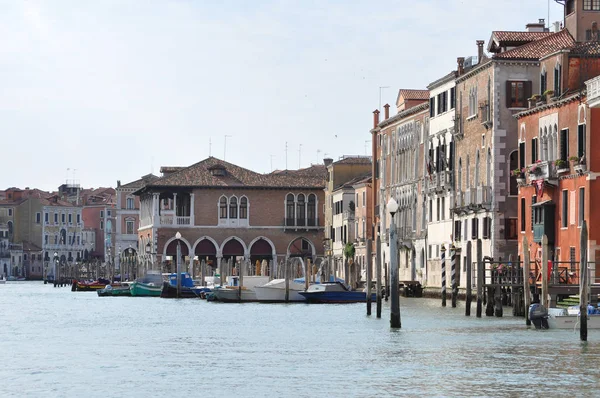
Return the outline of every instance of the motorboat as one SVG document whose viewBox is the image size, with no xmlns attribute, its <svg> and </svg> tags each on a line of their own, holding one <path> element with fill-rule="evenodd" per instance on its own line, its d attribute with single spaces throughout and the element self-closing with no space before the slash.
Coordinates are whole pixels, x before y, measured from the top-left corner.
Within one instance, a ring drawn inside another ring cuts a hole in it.
<svg viewBox="0 0 600 398">
<path fill-rule="evenodd" d="M 581 318 L 579 306 L 571 306 L 567 308 L 552 308 L 548 309 L 548 324 L 550 329 L 577 329 L 580 325 Z M 600 309 L 591 306 L 588 306 L 587 325 L 588 329 L 600 329 Z"/>
<path fill-rule="evenodd" d="M 256 297 L 259 302 L 286 302 L 285 297 L 285 279 L 273 279 L 273 280 L 264 285 L 255 287 Z M 305 278 L 301 277 L 289 281 L 289 295 L 288 302 L 306 302 L 306 298 L 299 293 L 306 290 Z M 318 277 L 315 282 L 309 282 L 312 284 L 314 283 L 319 284 L 320 282 Z M 330 276 L 330 283 L 335 280 L 333 276 Z M 338 278 L 338 281 L 343 282 L 343 280 Z"/>
<path fill-rule="evenodd" d="M 308 289 L 303 292 L 299 292 L 299 294 L 306 298 L 307 302 L 312 303 L 351 303 L 366 302 L 367 293 L 363 291 L 353 291 L 346 283 L 339 281 L 310 285 Z M 376 301 L 376 294 L 372 292 L 372 300 Z"/>
<path fill-rule="evenodd" d="M 227 279 L 227 285 L 225 286 L 216 287 L 213 292 L 214 301 L 231 302 L 258 302 L 255 290 L 256 286 L 261 286 L 269 282 L 269 276 L 243 276 L 243 285 L 240 289 L 239 282 L 239 276 L 229 276 Z"/>
<path fill-rule="evenodd" d="M 83 281 L 73 280 L 71 291 L 79 291 L 77 292 L 86 291 L 96 291 L 104 288 L 111 283 L 111 281 L 103 278 L 99 278 L 98 280 L 90 281 Z"/>
<path fill-rule="evenodd" d="M 163 278 L 161 273 L 157 271 L 153 271 L 149 270 L 145 276 L 138 279 L 131 283 L 130 290 L 131 296 L 152 296 L 156 297 L 160 296 L 162 291 L 163 285 Z"/>
<path fill-rule="evenodd" d="M 195 285 L 193 280 L 189 273 L 181 273 L 181 281 L 180 279 L 181 286 L 179 296 L 177 292 L 177 274 L 174 273 L 169 275 L 169 279 L 168 282 L 164 282 L 160 296 L 163 298 L 202 298 L 205 294 L 210 292 L 212 290 L 207 287 Z"/>
<path fill-rule="evenodd" d="M 131 296 L 130 286 L 130 282 L 124 282 L 120 283 L 115 283 L 106 285 L 105 288 L 98 290 L 97 291 L 98 296 L 104 297 L 119 296 Z"/>
</svg>

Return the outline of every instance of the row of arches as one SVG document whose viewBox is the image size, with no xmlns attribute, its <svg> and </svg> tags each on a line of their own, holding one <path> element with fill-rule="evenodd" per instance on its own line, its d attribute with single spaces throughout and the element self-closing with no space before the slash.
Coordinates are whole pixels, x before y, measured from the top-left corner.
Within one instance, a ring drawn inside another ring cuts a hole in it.
<svg viewBox="0 0 600 398">
<path fill-rule="evenodd" d="M 466 158 L 465 182 L 464 187 L 468 188 L 480 186 L 482 183 L 486 186 L 491 186 L 491 179 L 492 159 L 491 150 L 489 147 L 487 150 L 485 174 L 485 178 L 482 182 L 480 174 L 481 172 L 481 155 L 478 149 L 476 153 L 475 166 L 473 176 L 471 174 L 470 156 L 468 154 Z M 457 187 L 462 190 L 463 182 L 463 161 L 460 157 L 458 161 L 457 178 Z"/>
</svg>

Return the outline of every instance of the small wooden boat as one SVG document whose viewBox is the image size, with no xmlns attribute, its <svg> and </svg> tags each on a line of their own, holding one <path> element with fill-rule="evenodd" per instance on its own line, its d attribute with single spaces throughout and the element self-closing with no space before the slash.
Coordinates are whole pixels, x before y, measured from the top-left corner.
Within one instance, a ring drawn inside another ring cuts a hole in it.
<svg viewBox="0 0 600 398">
<path fill-rule="evenodd" d="M 228 276 L 228 285 L 215 288 L 213 292 L 215 301 L 228 302 L 254 302 L 258 301 L 254 287 L 266 284 L 269 280 L 269 276 L 244 276 L 243 281 L 243 286 L 240 290 L 239 283 L 239 276 Z"/>
<path fill-rule="evenodd" d="M 80 281 L 74 280 L 71 289 L 73 291 L 96 291 L 104 288 L 111 283 L 108 279 L 100 278 L 95 281 Z"/>
<path fill-rule="evenodd" d="M 305 292 L 299 292 L 300 295 L 304 296 L 309 303 L 351 303 L 366 302 L 366 292 L 362 291 L 353 291 L 344 283 L 338 281 L 332 282 L 311 285 Z M 376 301 L 376 294 L 372 292 L 372 300 Z"/>
<path fill-rule="evenodd" d="M 567 309 L 561 308 L 550 308 L 548 311 L 548 324 L 550 329 L 575 329 L 579 328 L 581 319 L 580 320 L 579 306 L 572 306 Z M 588 329 L 600 329 L 600 312 L 591 306 L 588 307 L 587 324 Z"/>
<path fill-rule="evenodd" d="M 103 289 L 97 290 L 97 294 L 102 297 L 125 296 L 131 296 L 130 283 L 126 282 L 121 283 L 115 283 L 107 285 Z"/>
<path fill-rule="evenodd" d="M 132 296 L 150 296 L 157 297 L 161 295 L 163 281 L 162 274 L 157 271 L 148 271 L 148 273 L 143 277 L 131 283 L 130 292 Z"/>
</svg>

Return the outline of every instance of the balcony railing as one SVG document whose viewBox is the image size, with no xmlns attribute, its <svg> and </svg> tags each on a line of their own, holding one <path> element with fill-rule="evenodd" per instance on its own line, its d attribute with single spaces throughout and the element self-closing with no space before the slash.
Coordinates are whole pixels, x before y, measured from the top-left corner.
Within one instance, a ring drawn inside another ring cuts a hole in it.
<svg viewBox="0 0 600 398">
<path fill-rule="evenodd" d="M 485 186 L 478 186 L 477 189 L 477 204 L 482 205 L 487 205 L 491 203 L 491 187 Z"/>
<path fill-rule="evenodd" d="M 355 216 L 355 215 L 354 211 L 351 211 L 347 210 L 343 212 L 343 219 L 346 220 L 354 220 Z"/>
<path fill-rule="evenodd" d="M 318 219 L 312 218 L 306 219 L 283 218 L 283 224 L 285 228 L 297 228 L 310 229 L 319 228 Z"/>
<path fill-rule="evenodd" d="M 600 76 L 599 76 L 587 81 L 586 80 L 587 96 L 587 102 L 590 108 L 600 107 Z"/>
</svg>

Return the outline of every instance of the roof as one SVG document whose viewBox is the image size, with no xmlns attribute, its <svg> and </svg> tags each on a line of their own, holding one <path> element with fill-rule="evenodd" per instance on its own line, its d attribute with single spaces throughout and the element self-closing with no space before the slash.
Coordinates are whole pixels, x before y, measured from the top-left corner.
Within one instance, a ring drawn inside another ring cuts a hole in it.
<svg viewBox="0 0 600 398">
<path fill-rule="evenodd" d="M 449 81 L 453 81 L 456 76 L 457 72 L 453 70 L 444 76 L 430 83 L 427 87 L 429 91 L 440 85 Z"/>
<path fill-rule="evenodd" d="M 371 177 L 371 172 L 358 176 L 353 178 L 352 179 L 342 183 L 333 189 L 335 190 L 333 191 L 338 190 L 344 188 L 353 188 L 353 186 L 359 183 L 364 182 Z"/>
<path fill-rule="evenodd" d="M 429 90 L 415 89 L 400 89 L 398 95 L 396 103 L 398 103 L 399 100 L 401 96 L 406 100 L 429 100 Z"/>
<path fill-rule="evenodd" d="M 79 207 L 67 201 L 61 200 L 58 195 L 57 195 L 46 198 L 40 198 L 40 203 L 45 206 L 49 206 L 68 207 Z"/>
<path fill-rule="evenodd" d="M 517 46 L 542 39 L 554 33 L 548 31 L 542 32 L 513 31 L 493 31 L 489 40 L 487 50 L 489 52 L 497 52 L 502 45 L 509 46 Z"/>
<path fill-rule="evenodd" d="M 340 164 L 371 164 L 371 157 L 369 156 L 345 156 L 344 158 L 333 163 L 337 165 Z"/>
<path fill-rule="evenodd" d="M 536 60 L 562 49 L 567 49 L 571 47 L 575 44 L 575 41 L 566 28 L 556 33 L 553 33 L 543 38 L 526 44 L 505 52 L 493 55 L 493 59 L 511 59 Z"/>
<path fill-rule="evenodd" d="M 126 184 L 120 186 L 119 188 L 140 188 L 147 184 L 147 183 L 155 180 L 159 178 L 159 177 L 152 174 L 148 174 L 148 175 L 143 176 L 139 179 Z"/>
<path fill-rule="evenodd" d="M 43 249 L 33 243 L 28 241 L 22 241 L 23 251 L 30 251 L 39 252 Z"/>
<path fill-rule="evenodd" d="M 580 42 L 571 47 L 570 51 L 570 55 L 575 55 L 600 56 L 600 42 L 596 41 L 590 41 L 588 42 Z"/>
<path fill-rule="evenodd" d="M 178 166 L 163 166 L 160 168 L 160 172 L 164 174 L 166 174 L 174 172 L 179 171 L 185 168 L 186 167 Z"/>
<path fill-rule="evenodd" d="M 404 118 L 423 111 L 429 109 L 429 100 L 418 105 L 409 108 L 399 112 L 395 115 L 379 123 L 378 127 L 382 128 L 390 125 L 396 122 L 400 121 Z"/>
<path fill-rule="evenodd" d="M 324 165 L 314 165 L 308 168 L 297 170 L 287 170 L 266 174 L 261 174 L 253 171 L 216 158 L 211 156 L 195 164 L 152 181 L 142 189 L 150 190 L 154 187 L 240 187 L 281 188 L 288 187 L 325 188 L 326 169 Z M 210 172 L 217 167 L 226 170 L 223 174 Z"/>
</svg>

